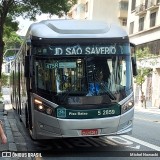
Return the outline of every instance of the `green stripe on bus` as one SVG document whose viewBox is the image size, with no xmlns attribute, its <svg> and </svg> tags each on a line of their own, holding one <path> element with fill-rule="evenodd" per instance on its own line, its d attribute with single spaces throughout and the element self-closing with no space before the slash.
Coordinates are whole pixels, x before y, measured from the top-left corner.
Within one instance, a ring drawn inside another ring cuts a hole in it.
<svg viewBox="0 0 160 160">
<path fill-rule="evenodd" d="M 81 110 L 67 109 L 61 106 L 57 107 L 56 112 L 56 116 L 57 118 L 68 119 L 86 119 L 97 118 L 101 118 L 117 116 L 121 114 L 121 109 L 120 105 L 116 104 L 112 105 L 111 107 L 107 108 L 91 109 L 85 110 Z"/>
</svg>

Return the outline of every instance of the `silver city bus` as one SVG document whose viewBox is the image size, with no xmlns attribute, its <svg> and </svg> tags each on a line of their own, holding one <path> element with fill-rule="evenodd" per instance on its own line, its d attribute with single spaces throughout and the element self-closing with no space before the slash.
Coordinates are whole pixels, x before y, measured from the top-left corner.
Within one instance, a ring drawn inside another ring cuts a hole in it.
<svg viewBox="0 0 160 160">
<path fill-rule="evenodd" d="M 33 139 L 50 139 L 64 137 L 104 136 L 106 135 L 129 134 L 132 130 L 134 110 L 134 103 L 132 77 L 136 72 L 136 65 L 135 58 L 132 58 L 131 49 L 128 36 L 122 28 L 113 24 L 109 24 L 102 22 L 82 20 L 46 20 L 31 25 L 28 30 L 24 42 L 14 60 L 11 73 L 11 86 L 12 90 L 11 99 L 13 107 L 17 112 L 21 120 L 29 130 L 30 134 Z"/>
</svg>

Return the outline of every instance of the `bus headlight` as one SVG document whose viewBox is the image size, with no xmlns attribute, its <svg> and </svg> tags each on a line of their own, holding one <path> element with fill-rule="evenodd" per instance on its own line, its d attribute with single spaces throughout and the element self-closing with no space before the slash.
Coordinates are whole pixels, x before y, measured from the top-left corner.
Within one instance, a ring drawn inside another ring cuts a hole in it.
<svg viewBox="0 0 160 160">
<path fill-rule="evenodd" d="M 38 105 L 38 110 L 43 111 L 44 110 L 44 106 L 42 105 Z"/>
<path fill-rule="evenodd" d="M 131 109 L 134 105 L 134 101 L 132 100 L 129 101 L 121 106 L 121 114 L 125 113 L 126 112 Z"/>
<path fill-rule="evenodd" d="M 51 108 L 47 108 L 46 111 L 46 112 L 48 115 L 52 115 L 52 109 Z"/>
<path fill-rule="evenodd" d="M 46 104 L 45 105 L 42 101 L 35 99 L 34 102 L 35 110 L 36 110 L 45 114 L 52 116 L 54 116 L 54 109 L 50 107 Z"/>
</svg>

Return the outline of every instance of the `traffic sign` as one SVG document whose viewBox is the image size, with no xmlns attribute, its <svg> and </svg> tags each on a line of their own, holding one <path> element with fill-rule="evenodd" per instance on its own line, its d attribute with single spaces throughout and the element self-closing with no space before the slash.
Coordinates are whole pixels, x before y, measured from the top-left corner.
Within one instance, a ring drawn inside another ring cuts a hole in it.
<svg viewBox="0 0 160 160">
<path fill-rule="evenodd" d="M 5 59 L 7 62 L 11 61 L 15 59 L 15 56 L 8 56 L 10 57 L 5 57 Z"/>
</svg>

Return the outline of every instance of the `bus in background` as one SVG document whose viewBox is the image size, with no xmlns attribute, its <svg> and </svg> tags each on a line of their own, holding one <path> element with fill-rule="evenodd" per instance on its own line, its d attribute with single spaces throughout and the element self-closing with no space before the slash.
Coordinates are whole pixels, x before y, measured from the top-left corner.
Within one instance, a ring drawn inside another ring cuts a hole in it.
<svg viewBox="0 0 160 160">
<path fill-rule="evenodd" d="M 131 48 L 127 34 L 122 28 L 113 24 L 107 24 L 102 22 L 82 20 L 46 20 L 38 23 L 32 24 L 29 28 L 22 46 L 16 57 L 12 66 L 11 79 L 11 89 L 12 87 L 11 101 L 14 108 L 22 121 L 28 129 L 33 139 L 49 139 L 71 137 L 98 136 L 125 134 L 130 134 L 132 130 L 134 111 L 134 99 L 132 79 L 136 72 L 136 62 L 131 53 Z"/>
</svg>

